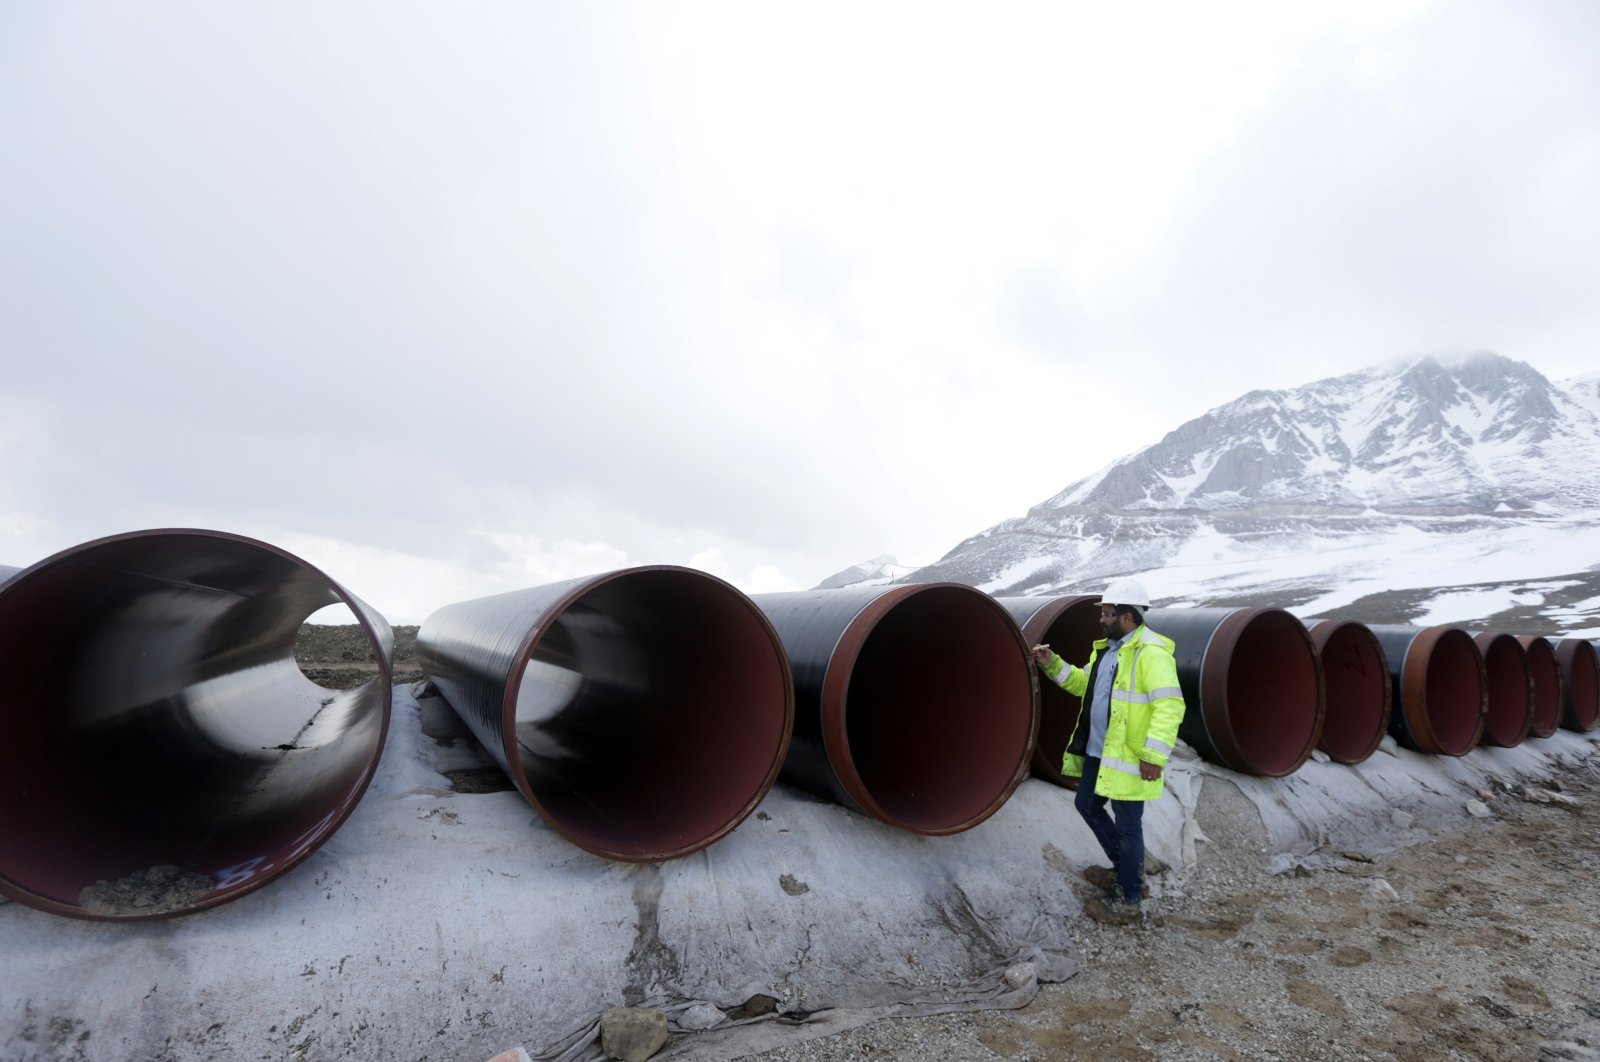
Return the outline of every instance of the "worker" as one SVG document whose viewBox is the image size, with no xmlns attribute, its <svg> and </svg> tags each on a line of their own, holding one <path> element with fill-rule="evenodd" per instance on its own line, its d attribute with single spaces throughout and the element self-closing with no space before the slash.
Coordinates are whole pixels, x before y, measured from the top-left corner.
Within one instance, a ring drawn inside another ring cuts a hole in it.
<svg viewBox="0 0 1600 1062">
<path fill-rule="evenodd" d="M 1173 641 L 1143 625 L 1150 597 L 1134 579 L 1119 578 L 1107 585 L 1101 597 L 1099 622 L 1104 638 L 1095 642 L 1087 664 L 1081 668 L 1069 665 L 1046 644 L 1033 647 L 1034 659 L 1045 675 L 1068 692 L 1081 698 L 1082 708 L 1063 759 L 1062 773 L 1076 782 L 1075 805 L 1101 846 L 1113 867 L 1089 866 L 1084 877 L 1110 894 L 1086 906 L 1091 917 L 1118 925 L 1138 921 L 1144 892 L 1145 851 L 1142 824 L 1145 802 L 1158 799 L 1164 790 L 1166 765 L 1174 748 L 1185 707 L 1176 672 Z"/>
</svg>

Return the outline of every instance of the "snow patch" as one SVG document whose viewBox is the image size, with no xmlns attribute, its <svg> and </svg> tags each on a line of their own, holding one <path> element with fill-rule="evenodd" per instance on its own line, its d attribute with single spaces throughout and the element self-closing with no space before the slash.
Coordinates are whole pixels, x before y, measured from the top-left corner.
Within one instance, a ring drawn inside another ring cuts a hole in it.
<svg viewBox="0 0 1600 1062">
<path fill-rule="evenodd" d="M 1439 595 L 1428 602 L 1428 610 L 1413 619 L 1413 623 L 1420 626 L 1461 623 L 1492 615 L 1517 605 L 1516 595 L 1503 588 L 1486 588 L 1448 592 Z"/>
<path fill-rule="evenodd" d="M 1004 569 L 995 575 L 987 582 L 977 587 L 989 593 L 996 593 L 1010 588 L 1056 563 L 1055 557 L 1034 557 L 1012 565 Z"/>
</svg>

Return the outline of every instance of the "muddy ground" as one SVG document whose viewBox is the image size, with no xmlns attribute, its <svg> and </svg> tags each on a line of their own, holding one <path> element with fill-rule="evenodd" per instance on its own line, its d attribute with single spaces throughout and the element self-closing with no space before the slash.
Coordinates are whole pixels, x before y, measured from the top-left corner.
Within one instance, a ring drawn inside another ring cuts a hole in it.
<svg viewBox="0 0 1600 1062">
<path fill-rule="evenodd" d="M 1168 895 L 1148 901 L 1146 923 L 1134 929 L 1105 926 L 1080 918 L 1071 928 L 1088 968 L 1065 983 L 1045 986 L 1026 1009 L 892 1020 L 756 1056 L 771 1062 L 886 1059 L 1037 1060 L 1391 1059 L 1406 1062 L 1445 1060 L 1600 1059 L 1600 816 L 1600 757 L 1587 767 L 1563 771 L 1554 785 L 1577 805 L 1534 802 L 1521 786 L 1493 792 L 1488 819 L 1463 815 L 1459 832 L 1392 853 L 1350 853 L 1335 860 L 1341 869 L 1270 875 L 1255 812 L 1231 785 L 1208 780 L 1199 815 L 1213 843 L 1201 846 L 1200 867 L 1168 883 Z"/>
</svg>

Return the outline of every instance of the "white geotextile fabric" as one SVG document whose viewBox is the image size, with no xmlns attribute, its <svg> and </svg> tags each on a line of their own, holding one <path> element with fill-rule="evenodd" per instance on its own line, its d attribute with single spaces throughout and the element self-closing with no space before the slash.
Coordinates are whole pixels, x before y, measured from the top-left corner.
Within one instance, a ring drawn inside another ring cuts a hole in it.
<svg viewBox="0 0 1600 1062">
<path fill-rule="evenodd" d="M 612 1004 L 660 1005 L 675 1017 L 697 1000 L 729 1008 L 762 993 L 778 1000 L 776 1014 L 673 1039 L 659 1058 L 726 1059 L 888 1016 L 1025 1005 L 1038 983 L 1013 987 L 1002 975 L 1014 962 L 1031 961 L 1040 980 L 1064 980 L 1078 968 L 1070 933 L 1082 910 L 1071 885 L 1081 867 L 1104 860 L 1066 790 L 1032 779 L 987 823 L 953 838 L 913 836 L 780 785 L 738 830 L 702 853 L 657 866 L 612 863 L 576 849 L 543 823 L 516 793 L 454 794 L 440 771 L 486 763 L 464 737 L 448 749 L 422 734 L 418 701 L 397 687 L 388 746 L 373 786 L 342 829 L 296 870 L 249 896 L 198 915 L 142 924 L 91 923 L 43 914 L 17 903 L 0 904 L 0 1038 L 10 1058 L 427 1057 L 472 1060 L 521 1044 L 536 1058 L 597 1059 L 596 1020 Z M 1289 780 L 1250 779 L 1183 757 L 1172 761 L 1167 795 L 1145 815 L 1149 848 L 1181 868 L 1195 860 L 1203 780 L 1226 777 L 1256 803 L 1278 853 L 1310 859 L 1319 846 L 1392 847 L 1411 838 L 1396 832 L 1389 813 L 1407 807 L 1417 833 L 1442 824 L 1493 777 L 1543 777 L 1553 758 L 1582 757 L 1594 741 L 1564 733 L 1516 750 L 1480 750 L 1461 761 L 1383 752 L 1357 768 L 1311 763 Z"/>
<path fill-rule="evenodd" d="M 1585 735 L 1559 729 L 1550 738 L 1532 738 L 1513 749 L 1481 746 L 1463 757 L 1430 756 L 1400 747 L 1392 736 L 1385 737 L 1378 751 L 1358 765 L 1312 761 L 1287 778 L 1268 779 L 1243 776 L 1203 762 L 1197 766 L 1204 775 L 1230 780 L 1251 802 L 1259 813 L 1279 870 L 1299 864 L 1314 868 L 1340 851 L 1383 852 L 1460 828 L 1469 814 L 1467 803 L 1481 800 L 1481 794 L 1500 795 L 1512 784 L 1521 786 L 1549 777 L 1559 767 L 1593 763 L 1600 746 L 1600 730 Z"/>
<path fill-rule="evenodd" d="M 611 1004 L 710 1001 L 728 1007 L 759 993 L 775 996 L 784 1011 L 870 1011 L 912 1014 L 911 1008 L 1022 1005 L 998 973 L 1018 960 L 1033 960 L 1041 978 L 1061 980 L 1077 970 L 1068 928 L 1080 909 L 1069 882 L 1075 868 L 1097 855 L 1064 790 L 1032 780 L 990 821 L 955 838 L 919 838 L 779 785 L 739 829 L 702 853 L 656 866 L 613 863 L 582 851 L 555 834 L 514 791 L 458 795 L 438 771 L 484 763 L 467 738 L 446 749 L 421 732 L 418 703 L 408 688 L 396 688 L 388 744 L 375 782 L 344 826 L 297 869 L 248 896 L 196 915 L 144 923 L 95 923 L 49 915 L 16 903 L 0 904 L 0 1040 L 9 1058 L 411 1057 L 473 1059 L 522 1043 L 536 1053 L 562 1044 Z"/>
</svg>

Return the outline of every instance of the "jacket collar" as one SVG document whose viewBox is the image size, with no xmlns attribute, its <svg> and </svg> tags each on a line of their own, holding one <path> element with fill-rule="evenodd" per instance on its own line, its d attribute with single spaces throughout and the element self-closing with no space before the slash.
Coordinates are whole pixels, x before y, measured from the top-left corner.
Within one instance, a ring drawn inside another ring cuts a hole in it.
<svg viewBox="0 0 1600 1062">
<path fill-rule="evenodd" d="M 1119 652 L 1129 649 L 1143 641 L 1149 632 L 1146 625 L 1142 624 L 1124 637 L 1119 648 Z M 1109 639 L 1101 638 L 1093 641 L 1093 647 L 1098 651 L 1103 651 L 1109 646 Z"/>
</svg>

